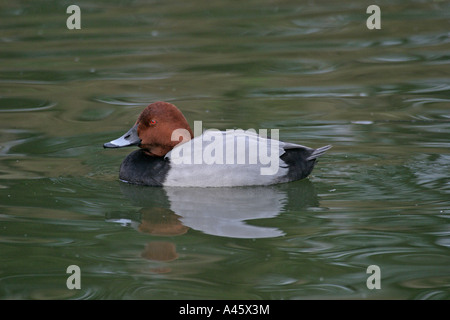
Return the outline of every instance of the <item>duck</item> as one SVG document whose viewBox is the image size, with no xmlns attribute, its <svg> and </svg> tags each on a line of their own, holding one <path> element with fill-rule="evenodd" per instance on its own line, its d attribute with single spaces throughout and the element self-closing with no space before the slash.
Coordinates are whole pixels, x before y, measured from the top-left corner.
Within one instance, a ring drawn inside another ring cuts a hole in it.
<svg viewBox="0 0 450 320">
<path fill-rule="evenodd" d="M 117 139 L 104 143 L 103 148 L 119 148 L 133 146 L 140 147 L 128 155 L 120 165 L 119 180 L 127 183 L 147 186 L 170 187 L 230 187 L 265 186 L 295 181 L 307 178 L 311 173 L 319 157 L 333 146 L 327 145 L 316 149 L 297 144 L 277 140 L 278 129 L 271 129 L 271 136 L 268 138 L 267 129 L 258 131 L 251 129 L 236 129 L 221 131 L 214 129 L 202 130 L 201 121 L 194 121 L 194 133 L 182 112 L 173 104 L 161 100 L 150 104 L 141 112 L 132 128 Z"/>
</svg>

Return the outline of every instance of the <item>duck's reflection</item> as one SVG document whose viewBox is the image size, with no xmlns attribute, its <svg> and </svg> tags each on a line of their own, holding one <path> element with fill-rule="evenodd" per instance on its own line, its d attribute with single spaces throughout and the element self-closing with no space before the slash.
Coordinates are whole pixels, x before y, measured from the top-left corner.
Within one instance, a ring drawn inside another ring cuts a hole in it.
<svg viewBox="0 0 450 320">
<path fill-rule="evenodd" d="M 274 188 L 268 188 L 257 187 L 253 188 L 165 188 L 170 204 L 170 209 L 181 217 L 180 220 L 184 225 L 207 234 L 218 236 L 236 238 L 261 238 L 276 237 L 284 235 L 282 231 L 276 228 L 265 227 L 250 225 L 246 221 L 257 219 L 271 218 L 277 216 L 281 211 L 286 200 L 286 194 Z"/>
<path fill-rule="evenodd" d="M 175 214 L 174 212 L 169 209 L 157 207 L 155 208 L 145 207 L 140 210 L 141 216 L 140 214 L 141 223 L 137 227 L 138 231 L 149 234 L 159 236 L 170 236 L 181 235 L 187 232 L 189 228 L 183 224 L 180 220 L 180 216 Z"/>
<path fill-rule="evenodd" d="M 313 186 L 309 179 L 287 185 L 256 187 L 215 188 L 204 188 L 168 187 L 162 188 L 137 186 L 120 182 L 120 188 L 122 192 L 134 205 L 142 207 L 138 213 L 126 216 L 122 213 L 112 213 L 106 218 L 110 221 L 132 225 L 140 232 L 158 236 L 173 236 L 185 234 L 190 228 L 210 235 L 234 238 L 268 238 L 284 236 L 284 232 L 278 228 L 253 225 L 248 222 L 252 220 L 272 218 L 291 208 L 297 209 L 304 207 L 317 205 L 317 196 Z M 157 241 L 148 243 L 141 256 L 149 260 L 166 262 L 174 260 L 178 257 L 174 243 Z"/>
</svg>

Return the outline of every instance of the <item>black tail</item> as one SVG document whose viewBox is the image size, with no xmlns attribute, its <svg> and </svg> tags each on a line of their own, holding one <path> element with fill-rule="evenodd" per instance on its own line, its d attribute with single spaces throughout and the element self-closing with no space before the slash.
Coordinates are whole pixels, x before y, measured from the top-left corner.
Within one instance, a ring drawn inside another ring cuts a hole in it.
<svg viewBox="0 0 450 320">
<path fill-rule="evenodd" d="M 309 157 L 305 160 L 312 160 L 317 158 L 324 154 L 327 151 L 331 148 L 332 148 L 332 145 L 327 145 L 314 150 L 313 151 Z"/>
<path fill-rule="evenodd" d="M 285 149 L 285 153 L 279 158 L 286 163 L 286 167 L 290 169 L 289 170 L 287 175 L 289 180 L 299 180 L 307 177 L 312 171 L 316 162 L 316 159 L 322 155 L 333 146 L 329 145 L 317 149 L 313 149 L 305 147 L 294 148 L 290 149 Z"/>
</svg>

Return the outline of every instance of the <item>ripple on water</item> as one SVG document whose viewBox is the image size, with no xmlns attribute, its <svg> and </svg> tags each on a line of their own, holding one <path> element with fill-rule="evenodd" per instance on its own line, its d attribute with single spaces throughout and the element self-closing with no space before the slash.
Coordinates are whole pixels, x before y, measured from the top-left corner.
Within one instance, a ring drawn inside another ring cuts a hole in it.
<svg viewBox="0 0 450 320">
<path fill-rule="evenodd" d="M 450 259 L 447 254 L 416 252 L 397 254 L 392 257 L 392 260 L 405 264 L 405 265 L 426 266 L 430 265 L 430 261 L 432 261 L 434 267 L 438 267 L 439 265 L 444 266 L 448 265 L 450 263 Z"/>
<path fill-rule="evenodd" d="M 343 244 L 347 246 L 351 246 L 360 245 L 363 243 L 369 243 L 374 246 L 383 246 L 381 245 L 389 246 L 403 242 L 404 240 L 400 235 L 392 234 L 388 234 L 385 232 L 383 233 L 373 234 L 352 234 L 340 235 L 335 239 L 339 244 Z"/>
<path fill-rule="evenodd" d="M 349 296 L 356 294 L 356 290 L 348 286 L 338 284 L 326 283 L 322 283 L 320 284 L 308 284 L 303 286 L 302 289 L 308 292 L 308 298 L 313 299 L 317 297 L 327 297 L 332 296 L 336 297 Z M 305 299 L 304 294 L 299 296 L 290 297 L 295 300 L 298 299 Z"/>
<path fill-rule="evenodd" d="M 401 282 L 401 286 L 408 288 L 415 289 L 433 289 L 434 292 L 439 292 L 443 289 L 447 291 L 446 295 L 448 300 L 450 284 L 450 276 L 431 275 L 427 277 L 420 277 L 412 279 L 404 280 L 406 281 Z M 424 294 L 423 292 L 420 294 Z M 430 292 L 427 293 L 430 294 Z"/>
<path fill-rule="evenodd" d="M 289 35 L 293 33 L 299 35 L 304 35 L 311 34 L 319 32 L 327 32 L 341 29 L 350 23 L 350 19 L 348 15 L 336 14 L 331 15 L 326 15 L 322 17 L 316 16 L 312 18 L 292 19 L 292 24 L 296 26 L 294 32 L 289 32 Z"/>
<path fill-rule="evenodd" d="M 354 263 L 365 263 L 365 261 L 371 261 L 374 259 L 384 259 L 414 252 L 414 248 L 410 248 L 404 245 L 405 239 L 401 234 L 389 234 L 385 232 L 383 233 L 357 234 L 344 234 L 328 235 L 326 241 L 333 244 L 333 246 L 321 252 L 321 256 L 327 259 L 331 259 L 336 262 L 346 262 L 351 261 Z"/>
<path fill-rule="evenodd" d="M 418 55 L 408 54 L 403 54 L 395 53 L 397 54 L 389 53 L 384 55 L 369 57 L 362 60 L 363 62 L 374 63 L 398 63 L 405 62 L 418 61 L 422 60 L 422 57 Z"/>
<path fill-rule="evenodd" d="M 5 112 L 3 113 L 10 112 L 25 112 L 46 110 L 55 107 L 56 103 L 51 101 L 38 99 L 15 97 L 0 97 L 0 113 Z"/>
<path fill-rule="evenodd" d="M 448 105 L 450 103 L 450 99 L 446 99 L 430 97 L 422 97 L 420 98 L 416 98 L 405 100 L 405 103 L 411 103 L 412 107 L 420 107 L 426 104 L 431 104 L 440 103 Z"/>
<path fill-rule="evenodd" d="M 0 298 L 5 299 L 23 299 L 46 300 L 75 299 L 94 299 L 99 298 L 104 294 L 100 288 L 94 288 L 86 286 L 82 286 L 81 290 L 69 290 L 66 286 L 67 274 L 63 272 L 59 273 L 49 273 L 19 274 L 6 277 L 0 278 Z"/>
<path fill-rule="evenodd" d="M 410 169 L 414 176 L 416 184 L 428 189 L 435 190 L 440 190 L 443 192 L 448 192 L 450 188 L 448 181 L 448 170 L 450 167 L 450 156 L 443 154 L 419 154 L 412 158 L 405 166 Z M 440 144 L 443 148 L 448 146 L 447 141 Z M 426 145 L 430 145 L 428 142 Z M 436 143 L 433 145 L 437 146 Z"/>
<path fill-rule="evenodd" d="M 336 70 L 337 66 L 329 62 L 319 60 L 309 59 L 299 59 L 287 61 L 282 63 L 280 62 L 268 68 L 267 72 L 270 73 L 293 74 L 303 74 L 307 75 L 322 74 L 332 72 Z"/>
<path fill-rule="evenodd" d="M 114 111 L 114 109 L 112 108 L 97 108 L 93 109 L 89 108 L 82 111 L 81 112 L 76 118 L 76 120 L 81 121 L 96 121 L 103 120 L 110 116 Z"/>
<path fill-rule="evenodd" d="M 350 40 L 343 43 L 343 47 L 348 48 L 354 49 L 370 47 L 370 48 L 381 47 L 385 47 L 402 46 L 411 48 L 412 47 L 424 47 L 429 46 L 442 45 L 449 42 L 450 38 L 449 33 L 445 32 L 445 33 L 428 34 L 424 35 L 420 34 L 412 34 L 407 37 L 395 37 L 379 39 L 375 38 L 372 40 L 368 39 L 360 40 Z"/>
<path fill-rule="evenodd" d="M 157 100 L 157 97 L 153 95 L 109 95 L 107 96 L 96 96 L 90 99 L 94 101 L 103 103 L 111 105 L 128 106 L 132 107 L 137 106 L 147 105 L 149 101 L 153 101 Z"/>
<path fill-rule="evenodd" d="M 37 245 L 42 246 L 61 246 L 65 247 L 65 246 L 73 244 L 75 240 L 68 238 L 53 238 L 35 237 L 31 237 L 26 234 L 18 236 L 2 236 L 0 239 L 0 243 L 5 244 L 23 245 L 28 246 L 30 242 Z"/>
<path fill-rule="evenodd" d="M 281 99 L 304 98 L 341 98 L 364 97 L 368 95 L 368 93 L 364 91 L 364 88 L 343 86 L 338 86 L 328 87 L 322 86 L 320 87 L 288 87 L 264 89 L 260 89 L 254 90 L 248 94 L 248 98 L 274 98 Z"/>
</svg>

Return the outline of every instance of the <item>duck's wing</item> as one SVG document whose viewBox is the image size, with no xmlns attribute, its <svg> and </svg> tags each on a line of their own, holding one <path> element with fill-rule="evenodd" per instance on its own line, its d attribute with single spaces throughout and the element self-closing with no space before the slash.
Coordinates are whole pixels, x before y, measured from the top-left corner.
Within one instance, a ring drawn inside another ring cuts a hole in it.
<svg viewBox="0 0 450 320">
<path fill-rule="evenodd" d="M 247 131 L 239 130 L 220 131 L 216 130 L 206 130 L 203 134 L 185 143 L 178 145 L 164 157 L 173 162 L 189 164 L 187 163 L 197 164 L 204 163 L 209 164 L 213 163 L 220 164 L 255 164 L 254 161 L 258 162 L 260 155 L 271 155 L 272 150 L 280 156 L 285 152 L 285 147 L 286 143 L 276 140 L 270 139 L 260 136 L 255 132 L 248 130 Z M 288 144 L 293 146 L 295 144 Z"/>
<path fill-rule="evenodd" d="M 190 141 L 176 147 L 165 156 L 170 162 L 172 168 L 166 181 L 165 185 L 178 186 L 227 186 L 250 185 L 265 185 L 301 179 L 310 174 L 318 157 L 332 146 L 327 146 L 315 149 L 300 145 L 266 138 L 251 132 L 237 131 L 207 131 L 201 136 L 195 138 Z"/>
<path fill-rule="evenodd" d="M 229 131 L 225 132 L 215 131 L 206 133 L 174 148 L 166 157 L 170 162 L 172 168 L 166 181 L 165 185 L 170 186 L 233 186 L 256 185 L 267 185 L 277 183 L 285 176 L 288 169 L 281 165 L 280 155 L 285 152 L 279 141 L 261 137 L 254 133 Z"/>
</svg>

